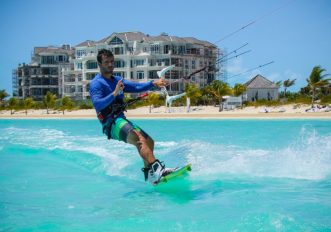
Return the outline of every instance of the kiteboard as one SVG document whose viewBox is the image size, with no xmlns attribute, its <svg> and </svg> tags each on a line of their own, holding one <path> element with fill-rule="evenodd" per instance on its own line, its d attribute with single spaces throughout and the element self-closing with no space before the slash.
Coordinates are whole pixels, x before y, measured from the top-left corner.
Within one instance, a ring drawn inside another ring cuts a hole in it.
<svg viewBox="0 0 331 232">
<path fill-rule="evenodd" d="M 192 164 L 188 164 L 184 166 L 176 169 L 176 170 L 167 175 L 162 177 L 158 183 L 157 185 L 163 183 L 167 183 L 165 182 L 171 181 L 187 173 L 192 170 L 191 165 Z"/>
</svg>

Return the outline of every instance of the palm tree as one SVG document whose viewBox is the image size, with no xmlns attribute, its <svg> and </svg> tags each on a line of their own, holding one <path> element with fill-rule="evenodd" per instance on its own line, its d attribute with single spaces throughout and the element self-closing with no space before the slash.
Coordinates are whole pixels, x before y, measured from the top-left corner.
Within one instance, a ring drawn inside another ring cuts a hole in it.
<svg viewBox="0 0 331 232">
<path fill-rule="evenodd" d="M 286 98 L 286 92 L 287 88 L 288 88 L 294 85 L 296 80 L 297 79 L 292 80 L 288 79 L 283 82 L 284 90 L 284 94 Z"/>
<path fill-rule="evenodd" d="M 275 85 L 279 87 L 281 87 L 282 83 L 282 81 L 278 81 L 273 83 L 275 84 Z"/>
<path fill-rule="evenodd" d="M 322 66 L 317 66 L 313 67 L 312 71 L 308 79 L 307 78 L 308 86 L 312 93 L 312 108 L 314 103 L 317 90 L 322 87 L 326 86 L 330 84 L 329 82 L 331 79 L 324 79 L 325 77 L 329 75 L 330 74 L 326 74 L 322 75 L 323 72 L 327 70 L 324 69 L 320 67 Z"/>
<path fill-rule="evenodd" d="M 67 108 L 67 110 L 71 110 L 74 106 L 74 104 L 71 99 L 67 96 L 66 96 L 62 98 L 61 101 L 61 109 L 63 113 L 64 116 L 64 112 Z"/>
<path fill-rule="evenodd" d="M 4 99 L 8 97 L 9 95 L 5 90 L 5 89 L 1 90 L 0 91 L 0 107 L 2 104 Z"/>
<path fill-rule="evenodd" d="M 46 95 L 44 97 L 44 104 L 46 105 L 47 113 L 48 115 L 49 113 L 49 108 L 51 108 L 55 106 L 55 104 L 56 96 L 50 92 L 48 91 Z"/>
<path fill-rule="evenodd" d="M 246 86 L 241 84 L 237 84 L 239 83 L 235 84 L 234 89 L 233 87 L 234 95 L 238 97 L 239 96 L 243 94 L 246 90 Z"/>
<path fill-rule="evenodd" d="M 153 107 L 157 105 L 159 101 L 160 97 L 160 95 L 156 93 L 153 92 L 149 94 L 147 100 L 149 104 L 150 108 L 149 106 L 149 113 L 153 112 L 152 111 L 152 104 L 153 106 Z"/>
<path fill-rule="evenodd" d="M 32 108 L 32 107 L 34 104 L 34 102 L 32 98 L 30 97 L 29 97 L 25 99 L 24 98 L 23 105 L 24 103 L 25 113 L 27 116 L 27 110 L 31 108 Z"/>
<path fill-rule="evenodd" d="M 209 89 L 208 90 L 219 102 L 219 111 L 223 110 L 222 109 L 222 97 L 226 95 L 231 95 L 233 91 L 232 90 L 230 86 L 226 83 L 218 80 L 214 80 L 211 84 Z"/>
<path fill-rule="evenodd" d="M 191 83 L 187 85 L 186 84 L 185 91 L 186 95 L 188 99 L 187 102 L 188 103 L 187 108 L 188 113 L 190 110 L 190 105 L 192 101 L 192 105 L 195 105 L 199 97 L 201 97 L 202 94 L 200 90 L 195 84 Z"/>
<path fill-rule="evenodd" d="M 15 108 L 17 104 L 17 99 L 15 98 L 10 98 L 8 102 L 10 110 L 11 110 L 11 116 L 14 112 L 13 111 Z"/>
<path fill-rule="evenodd" d="M 236 83 L 238 84 L 235 84 L 234 89 L 233 87 L 234 95 L 237 97 L 241 96 L 241 101 L 242 101 L 241 105 L 241 109 L 243 106 L 243 102 L 244 100 L 243 93 L 246 92 L 247 89 L 245 85 L 240 84 Z"/>
</svg>

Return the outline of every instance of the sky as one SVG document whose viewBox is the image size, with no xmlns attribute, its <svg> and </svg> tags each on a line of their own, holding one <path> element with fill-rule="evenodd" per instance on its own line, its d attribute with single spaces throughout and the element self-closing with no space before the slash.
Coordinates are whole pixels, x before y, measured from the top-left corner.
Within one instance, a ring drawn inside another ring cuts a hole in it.
<svg viewBox="0 0 331 232">
<path fill-rule="evenodd" d="M 237 54 L 246 51 L 250 52 L 227 61 L 225 65 L 228 77 L 228 82 L 232 86 L 236 83 L 244 83 L 259 73 L 274 82 L 289 79 L 296 79 L 295 85 L 288 90 L 297 91 L 308 84 L 306 80 L 309 76 L 313 67 L 319 65 L 326 70 L 325 74 L 331 72 L 331 0 L 234 0 L 230 1 L 222 0 L 193 0 L 189 1 L 179 0 L 128 0 L 124 1 L 104 0 L 59 0 L 55 1 L 45 0 L 1 0 L 0 5 L 0 39 L 2 50 L 0 58 L 0 89 L 5 89 L 7 93 L 12 94 L 12 70 L 16 68 L 19 63 L 30 63 L 33 47 L 68 44 L 74 46 L 86 40 L 100 40 L 116 32 L 138 31 L 155 36 L 165 32 L 170 35 L 182 37 L 193 37 L 216 44 L 222 50 L 232 52 L 247 43 L 249 44 L 237 51 Z M 256 68 L 272 61 L 272 64 Z"/>
</svg>

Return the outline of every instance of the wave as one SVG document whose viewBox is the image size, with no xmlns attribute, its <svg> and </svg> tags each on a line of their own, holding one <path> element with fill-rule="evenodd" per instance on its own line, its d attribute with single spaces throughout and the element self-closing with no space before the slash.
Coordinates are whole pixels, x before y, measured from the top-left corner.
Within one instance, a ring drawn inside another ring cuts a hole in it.
<svg viewBox="0 0 331 232">
<path fill-rule="evenodd" d="M 317 134 L 315 130 L 309 130 L 303 128 L 297 138 L 289 146 L 282 148 L 270 150 L 264 149 L 256 149 L 241 147 L 233 145 L 212 144 L 207 142 L 197 141 L 186 141 L 177 144 L 176 148 L 169 147 L 169 151 L 165 152 L 170 154 L 173 152 L 179 155 L 185 156 L 186 161 L 192 164 L 194 171 L 192 174 L 199 178 L 212 178 L 227 174 L 236 175 L 241 175 L 263 177 L 288 178 L 298 179 L 317 180 L 325 179 L 331 175 L 331 136 L 321 136 Z"/>
<path fill-rule="evenodd" d="M 77 136 L 66 134 L 62 131 L 54 129 L 41 129 L 33 130 L 11 127 L 0 130 L 0 141 L 4 144 L 14 144 L 36 149 L 59 150 L 65 151 L 69 154 L 73 154 L 77 155 L 77 152 L 81 152 L 100 157 L 102 158 L 105 171 L 112 175 L 123 175 L 121 170 L 127 166 L 130 161 L 130 156 L 127 155 L 134 152 L 130 145 L 114 141 L 109 142 L 102 136 L 98 136 L 94 137 L 85 135 Z"/>
<path fill-rule="evenodd" d="M 155 143 L 156 150 L 155 151 L 159 159 L 164 160 L 168 166 L 173 166 L 182 165 L 186 163 L 191 163 L 194 170 L 191 174 L 194 178 L 220 178 L 225 175 L 239 175 L 263 177 L 287 178 L 316 180 L 324 179 L 331 174 L 331 135 L 320 135 L 312 128 L 303 126 L 299 135 L 291 142 L 290 146 L 276 149 L 259 149 L 234 145 L 215 144 L 199 140 L 190 141 L 186 140 L 176 141 L 161 141 Z M 103 168 L 106 173 L 111 176 L 126 176 L 134 179 L 141 178 L 141 176 L 137 177 L 137 173 L 132 171 L 142 167 L 142 162 L 136 150 L 133 146 L 117 141 L 107 141 L 104 136 L 89 136 L 85 135 L 79 136 L 67 134 L 62 131 L 54 129 L 45 129 L 33 130 L 11 127 L 0 130 L 0 149 L 7 144 L 14 144 L 35 148 L 41 148 L 51 150 L 56 150 L 60 149 L 76 155 L 81 152 L 100 157 L 103 161 Z"/>
</svg>

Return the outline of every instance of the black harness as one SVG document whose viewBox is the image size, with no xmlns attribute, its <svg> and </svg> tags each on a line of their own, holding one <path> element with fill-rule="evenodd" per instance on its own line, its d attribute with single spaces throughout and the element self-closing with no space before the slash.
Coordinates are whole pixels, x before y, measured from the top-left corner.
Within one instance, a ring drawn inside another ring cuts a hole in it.
<svg viewBox="0 0 331 232">
<path fill-rule="evenodd" d="M 127 102 L 120 98 L 119 99 L 115 98 L 115 100 L 109 105 L 99 112 L 97 114 L 98 120 L 102 123 L 103 127 L 103 133 L 107 135 L 108 139 L 111 139 L 111 129 L 112 125 L 115 121 L 121 114 L 121 113 L 125 112 L 127 107 L 132 104 L 138 101 L 149 95 L 146 93 L 134 99 L 132 99 Z"/>
<path fill-rule="evenodd" d="M 125 111 L 126 111 L 127 103 L 125 103 L 123 99 L 115 99 L 112 103 L 102 110 L 96 114 L 99 120 L 102 124 L 103 128 L 103 133 L 107 135 L 108 139 L 111 139 L 111 129 L 112 125 L 115 121 L 118 116 Z"/>
</svg>

